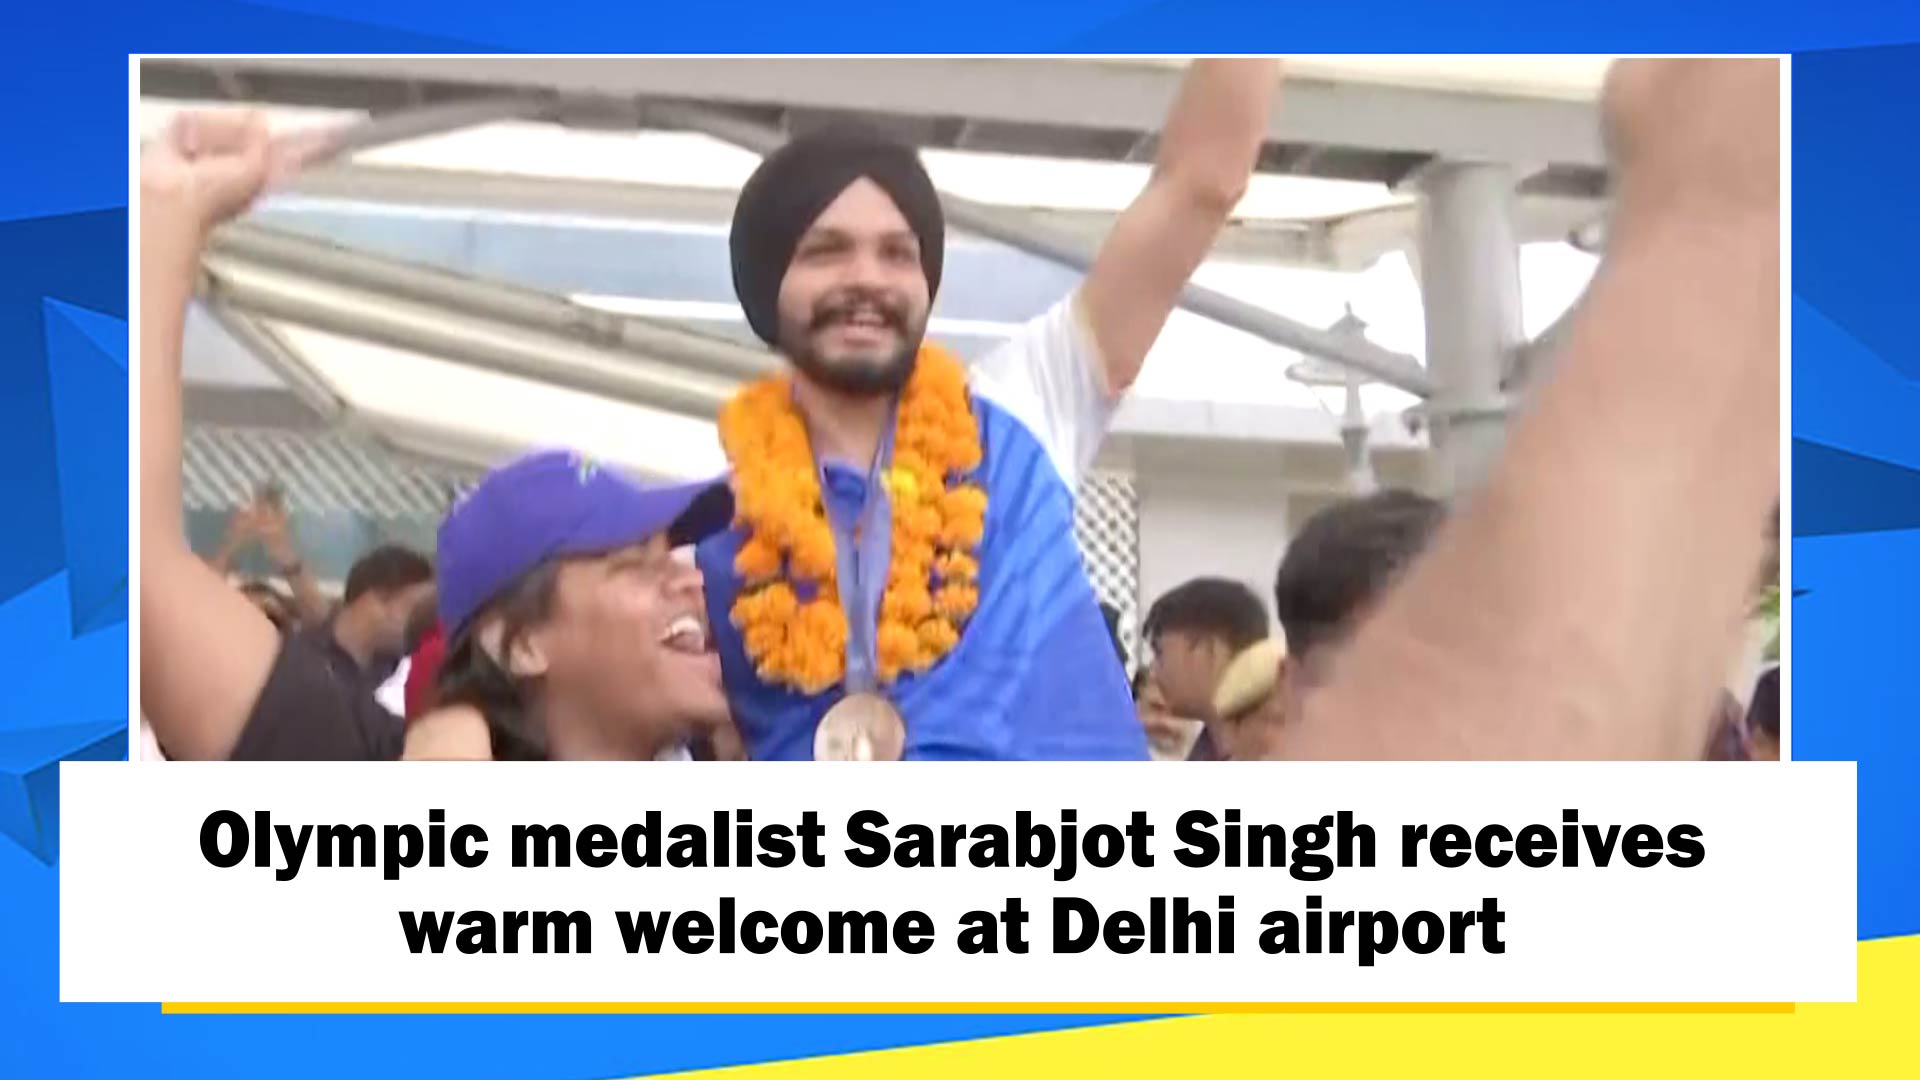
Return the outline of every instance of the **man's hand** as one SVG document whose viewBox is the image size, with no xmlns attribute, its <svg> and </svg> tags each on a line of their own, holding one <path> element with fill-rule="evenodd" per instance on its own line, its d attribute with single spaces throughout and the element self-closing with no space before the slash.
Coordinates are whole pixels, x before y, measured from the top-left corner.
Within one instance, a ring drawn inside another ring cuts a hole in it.
<svg viewBox="0 0 1920 1080">
<path fill-rule="evenodd" d="M 284 508 L 271 503 L 256 503 L 254 510 L 256 531 L 262 545 L 277 568 L 283 571 L 296 566 L 301 560 L 291 541 L 288 516 Z"/>
<path fill-rule="evenodd" d="M 258 521 L 256 507 L 250 504 L 234 511 L 229 517 L 223 543 L 238 549 L 243 547 L 258 536 Z"/>
<path fill-rule="evenodd" d="M 301 622 L 316 625 L 326 621 L 331 612 L 331 604 L 322 592 L 292 539 L 288 511 L 277 501 L 262 499 L 256 502 L 254 511 L 257 535 L 276 568 L 285 578 L 294 595 L 298 618 Z"/>
<path fill-rule="evenodd" d="M 175 260 L 178 266 L 163 261 L 162 267 L 190 274 L 209 232 L 219 224 L 244 212 L 265 189 L 289 178 L 328 149 L 337 135 L 331 131 L 312 131 L 276 137 L 270 134 L 263 116 L 254 112 L 182 112 L 157 138 L 143 147 L 141 163 L 141 226 L 143 259 Z"/>
<path fill-rule="evenodd" d="M 263 118 L 257 114 L 189 112 L 178 115 L 157 140 L 143 148 L 141 171 L 143 210 L 157 210 L 203 232 L 244 209 L 259 193 L 268 178 L 273 143 Z"/>
<path fill-rule="evenodd" d="M 1270 108 L 1281 78 L 1277 59 L 1213 59 L 1194 60 L 1165 124 L 1152 179 L 1132 204 L 1117 218 L 1081 290 L 1079 300 L 1104 362 L 1103 380 L 1109 393 L 1117 396 L 1131 386 L 1189 279 L 1205 258 L 1248 185 L 1265 138 Z"/>
<path fill-rule="evenodd" d="M 327 132 L 307 132 L 274 138 L 261 114 L 245 111 L 226 112 L 188 112 L 178 115 L 159 137 L 142 148 L 141 177 L 143 221 L 156 215 L 203 233 L 244 211 L 269 185 L 284 180 L 327 149 L 333 136 Z"/>
<path fill-rule="evenodd" d="M 229 571 L 233 558 L 258 537 L 255 508 L 250 505 L 236 510 L 229 517 L 226 530 L 219 548 L 208 562 L 216 572 L 224 575 Z"/>
</svg>

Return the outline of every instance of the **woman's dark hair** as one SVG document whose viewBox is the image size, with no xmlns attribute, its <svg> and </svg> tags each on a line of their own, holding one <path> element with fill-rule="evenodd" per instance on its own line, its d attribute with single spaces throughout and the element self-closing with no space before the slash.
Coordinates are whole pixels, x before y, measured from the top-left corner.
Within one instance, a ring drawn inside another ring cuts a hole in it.
<svg viewBox="0 0 1920 1080">
<path fill-rule="evenodd" d="M 1744 715 L 1738 702 L 1730 693 L 1722 689 L 1717 697 L 1707 745 L 1701 759 L 1711 761 L 1743 761 L 1752 759 L 1751 746 Z"/>
<path fill-rule="evenodd" d="M 503 624 L 499 652 L 507 656 L 519 636 L 552 613 L 559 563 L 550 559 L 535 567 L 488 603 L 450 642 L 437 682 L 440 705 L 466 705 L 479 709 L 486 721 L 495 760 L 546 760 L 549 753 L 545 727 L 531 716 L 527 682 L 516 679 L 480 645 L 475 632 L 484 620 L 499 616 Z"/>
<path fill-rule="evenodd" d="M 1779 667 L 1775 666 L 1762 674 L 1756 684 L 1746 716 L 1746 726 L 1750 732 L 1764 734 L 1776 741 L 1779 737 Z"/>
</svg>

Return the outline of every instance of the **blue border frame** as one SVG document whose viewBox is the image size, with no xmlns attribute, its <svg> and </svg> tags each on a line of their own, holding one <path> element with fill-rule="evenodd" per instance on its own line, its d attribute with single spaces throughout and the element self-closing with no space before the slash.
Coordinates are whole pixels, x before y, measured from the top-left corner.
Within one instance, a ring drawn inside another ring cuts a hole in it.
<svg viewBox="0 0 1920 1080">
<path fill-rule="evenodd" d="M 1920 683 L 1904 677 L 1920 577 L 1920 360 L 1904 260 L 1920 247 L 1920 225 L 1902 198 L 1920 167 L 1913 102 L 1920 101 L 1920 45 L 1920 8 L 1907 0 L 1823 4 L 1812 22 L 1797 5 L 1628 3 L 1582 8 L 1483 2 L 1472 21 L 1409 2 L 1243 8 L 1216 2 L 1129 4 L 1083 0 L 1034 10 L 1003 0 L 969 5 L 960 19 L 888 3 L 596 9 L 594 5 L 296 0 L 281 3 L 45 4 L 10 12 L 0 43 L 0 128 L 11 164 L 0 177 L 0 458 L 10 466 L 11 528 L 0 535 L 0 656 L 19 658 L 0 693 L 0 833 L 0 932 L 0 1075 L 91 1074 L 369 1076 L 448 1072 L 477 1077 L 610 1075 L 785 1058 L 1104 1022 L 1112 1017 L 926 1016 L 163 1017 L 155 1005 L 57 1005 L 57 760 L 124 757 L 127 707 L 126 484 L 127 52 L 404 52 L 577 51 L 615 46 L 653 51 L 1330 51 L 1803 51 L 1794 64 L 1794 581 L 1794 743 L 1797 757 L 1860 760 L 1860 933 L 1863 938 L 1920 932 L 1920 805 L 1904 794 L 1920 755 Z"/>
</svg>

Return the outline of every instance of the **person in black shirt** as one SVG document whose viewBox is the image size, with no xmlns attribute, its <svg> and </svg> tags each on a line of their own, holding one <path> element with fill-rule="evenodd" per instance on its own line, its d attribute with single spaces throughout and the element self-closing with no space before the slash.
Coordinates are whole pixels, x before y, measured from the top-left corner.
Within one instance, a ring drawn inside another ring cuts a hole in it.
<svg viewBox="0 0 1920 1080">
<path fill-rule="evenodd" d="M 409 635 L 417 625 L 423 625 L 422 612 L 431 610 L 434 594 L 434 568 L 426 556 L 403 546 L 390 544 L 374 548 L 355 562 L 347 575 L 342 603 L 323 624 L 301 630 L 312 638 L 312 644 L 324 651 L 339 674 L 372 690 L 391 677 L 400 659 L 409 652 Z"/>
<path fill-rule="evenodd" d="M 731 495 L 722 483 L 646 489 L 563 450 L 530 455 L 491 473 L 443 522 L 438 545 L 440 614 L 451 644 L 443 679 L 469 678 L 447 687 L 442 700 L 483 715 L 498 757 L 654 757 L 727 719 L 717 660 L 708 649 L 700 575 L 671 549 L 725 526 L 732 516 Z M 330 650 L 304 638 L 282 638 L 264 614 L 190 551 L 183 526 L 181 345 L 185 314 L 208 231 L 249 204 L 270 176 L 297 168 L 304 146 L 270 139 L 258 117 L 187 113 L 143 153 L 141 239 L 141 707 L 170 758 L 388 760 L 401 755 L 403 731 L 358 678 L 343 677 Z"/>
</svg>

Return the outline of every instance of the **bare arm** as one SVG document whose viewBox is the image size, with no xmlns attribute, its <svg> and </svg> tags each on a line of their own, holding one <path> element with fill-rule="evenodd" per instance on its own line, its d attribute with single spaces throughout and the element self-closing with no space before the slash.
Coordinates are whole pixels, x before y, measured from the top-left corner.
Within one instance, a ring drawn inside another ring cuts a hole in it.
<svg viewBox="0 0 1920 1080">
<path fill-rule="evenodd" d="M 402 760 L 442 760 L 487 761 L 493 760 L 491 735 L 484 717 L 477 708 L 469 705 L 455 705 L 440 708 L 430 712 L 408 725 Z"/>
<path fill-rule="evenodd" d="M 227 529 L 217 550 L 208 560 L 209 565 L 216 573 L 224 577 L 230 572 L 232 560 L 253 540 L 255 522 L 253 510 L 250 506 L 235 511 L 229 520 Z"/>
<path fill-rule="evenodd" d="M 1265 136 L 1270 106 L 1279 82 L 1279 61 L 1259 59 L 1204 59 L 1193 62 L 1166 123 L 1151 180 L 1134 202 L 1119 217 L 1097 256 L 1079 298 L 1104 360 L 1107 390 L 1115 396 L 1131 385 L 1193 272 L 1200 266 L 1245 190 Z"/>
<path fill-rule="evenodd" d="M 292 590 L 299 619 L 309 625 L 325 622 L 330 614 L 332 606 L 321 590 L 291 538 L 290 526 L 286 510 L 271 506 L 261 513 L 259 527 L 263 545 Z"/>
<path fill-rule="evenodd" d="M 299 619 L 305 624 L 316 625 L 325 622 L 333 611 L 333 605 L 322 591 L 303 561 L 282 572 L 293 592 Z"/>
<path fill-rule="evenodd" d="M 1621 187 L 1609 253 L 1569 332 L 1559 372 L 1514 429 L 1507 451 L 1483 491 L 1467 503 L 1334 664 L 1328 680 L 1305 696 L 1303 722 L 1284 741 L 1287 755 L 1321 758 L 1696 758 L 1761 553 L 1760 526 L 1777 494 L 1779 381 L 1778 70 L 1774 61 L 1637 61 L 1614 75 L 1607 99 Z"/>
<path fill-rule="evenodd" d="M 185 120 L 143 155 L 140 252 L 140 614 L 142 630 L 140 677 L 142 710 L 171 756 L 182 759 L 228 758 L 273 664 L 280 640 L 271 622 L 189 549 L 184 533 L 181 486 L 182 420 L 181 358 L 185 316 L 207 230 L 217 221 L 244 208 L 266 179 L 271 153 L 264 127 L 255 119 L 201 116 Z"/>
</svg>

